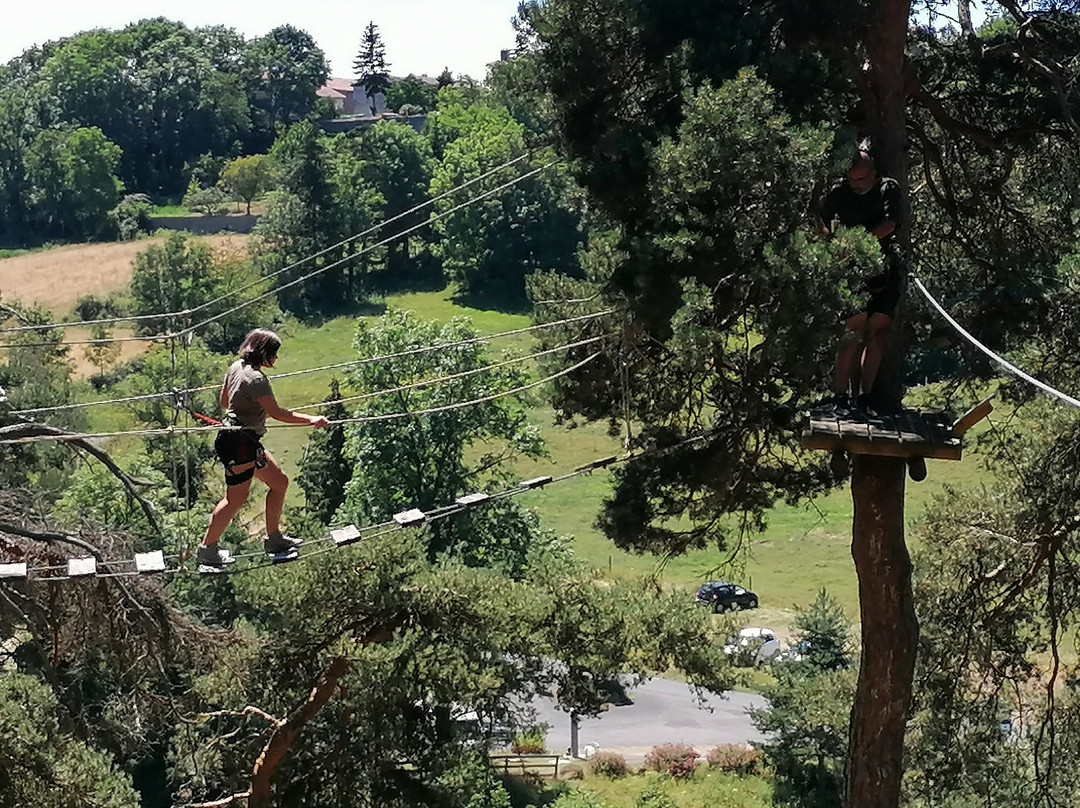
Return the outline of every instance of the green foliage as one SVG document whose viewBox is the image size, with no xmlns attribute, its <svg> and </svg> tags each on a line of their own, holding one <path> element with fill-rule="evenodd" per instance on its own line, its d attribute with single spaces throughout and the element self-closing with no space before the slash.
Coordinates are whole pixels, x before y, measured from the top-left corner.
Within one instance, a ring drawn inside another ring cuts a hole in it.
<svg viewBox="0 0 1080 808">
<path fill-rule="evenodd" d="M 612 780 L 591 777 L 573 788 L 588 792 L 596 799 L 613 808 L 766 808 L 774 805 L 771 788 L 764 778 L 739 776 L 701 768 L 692 778 L 678 780 L 652 772 L 636 776 Z"/>
<path fill-rule="evenodd" d="M 261 114 L 261 124 L 267 133 L 272 133 L 277 125 L 287 125 L 307 117 L 314 107 L 317 89 L 325 84 L 329 74 L 329 66 L 324 53 L 307 32 L 289 25 L 281 25 L 250 44 L 245 53 L 244 66 L 253 105 Z"/>
<path fill-rule="evenodd" d="M 827 672 L 849 667 L 852 661 L 851 634 L 851 625 L 844 613 L 843 607 L 822 588 L 818 593 L 816 600 L 807 608 L 799 610 L 794 622 L 795 631 L 793 637 L 795 644 L 806 643 L 802 663 L 818 671 Z"/>
<path fill-rule="evenodd" d="M 7 335 L 0 356 L 0 387 L 7 392 L 8 406 L 16 410 L 61 406 L 75 401 L 75 390 L 71 380 L 72 368 L 68 361 L 68 348 L 60 344 L 63 338 L 62 330 L 43 330 Z M 0 487 L 20 487 L 33 481 L 36 489 L 47 494 L 61 485 L 65 472 L 66 451 L 60 446 L 7 444 L 0 447 Z M 0 322 L 21 325 L 47 324 L 55 321 L 51 312 L 23 306 L 13 301 L 0 301 Z M 85 428 L 85 415 L 81 410 L 53 412 L 41 418 L 47 423 L 76 431 Z"/>
<path fill-rule="evenodd" d="M 134 535 L 153 538 L 153 543 L 145 549 L 159 549 L 161 538 L 148 522 L 145 513 L 112 472 L 99 463 L 92 463 L 76 468 L 53 510 L 53 516 L 66 526 L 94 531 L 122 530 Z M 124 469 L 129 475 L 155 487 L 141 492 L 159 507 L 166 506 L 168 481 L 162 473 L 150 469 L 146 457 L 139 457 Z"/>
<path fill-rule="evenodd" d="M 60 720 L 62 714 L 52 689 L 31 677 L 16 672 L 0 676 L 0 735 L 4 740 L 4 753 L 0 758 L 0 792 L 6 804 L 23 808 L 74 808 L 84 806 L 95 808 L 135 808 L 141 803 L 129 777 L 119 772 L 110 756 L 62 730 Z"/>
<path fill-rule="evenodd" d="M 832 808 L 841 800 L 844 766 L 847 754 L 849 715 L 855 694 L 856 672 L 845 668 L 824 672 L 797 670 L 792 665 L 775 668 L 776 684 L 763 691 L 769 707 L 750 711 L 755 727 L 770 738 L 761 748 L 769 767 L 774 773 L 774 786 L 778 802 L 804 808 Z"/>
<path fill-rule="evenodd" d="M 542 728 L 532 728 L 526 731 L 521 732 L 515 735 L 511 744 L 511 751 L 515 754 L 542 754 L 545 750 L 545 734 Z"/>
<path fill-rule="evenodd" d="M 199 187 L 206 188 L 218 185 L 227 158 L 209 153 L 203 153 L 189 167 L 189 189 L 193 182 Z"/>
<path fill-rule="evenodd" d="M 91 332 L 91 338 L 94 342 L 83 347 L 83 352 L 86 359 L 98 368 L 100 375 L 105 375 L 110 367 L 116 362 L 120 354 L 120 342 L 109 341 L 112 336 L 105 326 L 100 324 L 92 327 Z"/>
<path fill-rule="evenodd" d="M 109 229 L 113 238 L 120 241 L 132 240 L 137 237 L 139 233 L 149 232 L 151 228 L 151 216 L 152 208 L 149 198 L 144 194 L 128 194 L 123 196 L 117 205 L 109 213 L 110 222 Z"/>
<path fill-rule="evenodd" d="M 400 112 L 405 105 L 417 108 L 419 112 L 428 112 L 434 110 L 437 102 L 438 84 L 429 84 L 413 74 L 410 74 L 403 79 L 391 82 L 385 90 L 386 105 L 389 110 Z"/>
<path fill-rule="evenodd" d="M 616 230 L 593 238 L 589 248 L 597 254 L 582 262 L 605 293 L 594 305 L 631 305 L 641 333 L 620 357 L 609 356 L 560 385 L 558 402 L 565 415 L 622 420 L 627 413 L 647 426 L 637 438 L 639 445 L 663 448 L 698 430 L 709 430 L 708 439 L 628 463 L 616 472 L 616 488 L 598 521 L 606 535 L 621 547 L 641 552 L 677 553 L 726 542 L 729 528 L 761 529 L 768 509 L 779 500 L 795 502 L 831 487 L 822 458 L 809 457 L 797 447 L 796 435 L 778 415 L 820 395 L 831 375 L 835 337 L 847 304 L 840 290 L 845 279 L 862 276 L 881 262 L 871 236 L 849 231 L 841 241 L 820 242 L 807 230 L 806 211 L 830 164 L 830 135 L 824 129 L 799 125 L 780 109 L 774 92 L 749 70 L 717 88 L 705 86 L 685 96 L 685 117 L 676 136 L 662 139 L 654 150 L 653 209 L 661 219 L 647 231 Z M 691 504 L 717 518 L 695 519 L 689 530 L 675 520 Z M 542 316 L 552 319 L 579 313 L 581 307 L 550 305 Z M 557 329 L 543 340 L 554 345 L 569 334 Z M 741 514 L 738 520 L 720 519 L 724 514 Z M 629 368 L 628 378 L 615 363 Z"/>
<path fill-rule="evenodd" d="M 119 201 L 123 185 L 115 174 L 121 158 L 121 149 L 106 138 L 99 128 L 44 129 L 34 138 L 25 156 L 27 190 L 30 217 L 46 236 L 74 238 L 101 238 L 109 235 L 109 214 Z"/>
<path fill-rule="evenodd" d="M 551 808 L 610 808 L 610 804 L 591 792 L 583 789 L 571 789 L 558 797 L 551 805 Z"/>
<path fill-rule="evenodd" d="M 425 125 L 424 135 L 430 140 L 435 158 L 442 161 L 446 147 L 469 131 L 491 125 L 501 128 L 508 119 L 506 111 L 501 111 L 486 102 L 486 93 L 478 87 L 447 85 L 439 88 L 436 108 L 437 114 L 429 117 Z"/>
<path fill-rule="evenodd" d="M 132 315 L 176 313 L 176 317 L 147 320 L 139 327 L 142 333 L 176 332 L 193 323 L 179 313 L 198 309 L 202 318 L 220 317 L 199 331 L 200 336 L 214 351 L 233 352 L 249 329 L 269 323 L 273 309 L 270 300 L 244 306 L 233 312 L 229 310 L 257 296 L 263 291 L 257 286 L 219 302 L 234 290 L 251 285 L 258 278 L 250 267 L 233 263 L 220 263 L 207 243 L 178 232 L 170 235 L 164 244 L 149 246 L 135 258 L 131 279 Z"/>
<path fill-rule="evenodd" d="M 556 663 L 550 673 L 554 690 L 562 709 L 588 716 L 599 715 L 611 699 L 604 685 L 615 679 L 630 686 L 660 671 L 674 668 L 684 671 L 691 688 L 718 693 L 731 688 L 734 680 L 732 669 L 722 652 L 719 640 L 702 611 L 685 609 L 685 598 L 671 594 L 663 595 L 651 590 L 644 581 L 629 580 L 611 584 L 600 579 L 598 573 L 587 575 L 547 558 L 540 558 L 531 572 L 530 581 L 543 593 L 548 603 L 544 644 L 536 649 Z"/>
<path fill-rule="evenodd" d="M 306 510 L 325 526 L 330 524 L 333 517 L 345 499 L 345 487 L 353 475 L 352 468 L 345 455 L 346 434 L 344 425 L 336 424 L 326 429 L 313 432 L 309 437 L 296 480 L 305 493 Z M 349 412 L 340 401 L 341 393 L 338 379 L 331 382 L 329 395 L 321 412 L 333 422 L 348 418 Z"/>
<path fill-rule="evenodd" d="M 674 744 L 670 743 L 653 747 L 645 758 L 644 765 L 647 770 L 664 773 L 675 779 L 683 779 L 692 777 L 697 768 L 700 755 L 692 747 L 682 744 Z"/>
<path fill-rule="evenodd" d="M 268 155 L 253 155 L 236 158 L 226 163 L 221 172 L 221 182 L 226 191 L 235 199 L 245 202 L 247 208 L 246 213 L 250 215 L 252 201 L 261 194 L 269 190 L 272 185 L 272 176 Z"/>
<path fill-rule="evenodd" d="M 643 790 L 638 796 L 635 802 L 635 808 L 677 808 L 676 804 L 667 794 L 663 788 L 657 785 L 654 785 Z"/>
<path fill-rule="evenodd" d="M 491 65 L 487 83 L 491 93 L 491 100 L 494 104 L 505 107 L 516 121 L 524 128 L 528 142 L 534 140 L 549 146 L 554 124 L 554 107 L 551 96 L 544 85 L 541 73 L 541 63 L 536 54 L 524 54 L 510 60 L 497 62 Z"/>
<path fill-rule="evenodd" d="M 629 773 L 625 758 L 617 753 L 600 749 L 588 760 L 588 768 L 591 774 L 612 779 L 624 777 Z"/>
<path fill-rule="evenodd" d="M 127 187 L 143 191 L 177 193 L 188 179 L 183 169 L 204 153 L 222 154 L 251 128 L 249 105 L 238 59 L 221 58 L 212 48 L 224 41 L 220 30 L 191 28 L 159 18 L 143 20 L 118 31 L 95 30 L 23 55 L 23 59 L 35 64 L 35 74 L 56 105 L 53 112 L 60 121 L 70 121 L 97 128 L 124 152 L 119 174 Z M 173 122 L 168 126 L 147 126 L 147 119 Z"/>
<path fill-rule="evenodd" d="M 500 489 L 512 478 L 506 466 L 516 456 L 539 457 L 544 452 L 535 427 L 529 423 L 522 396 L 499 398 L 467 407 L 433 413 L 422 418 L 384 420 L 350 425 L 347 429 L 347 455 L 353 470 L 341 516 L 356 523 L 384 520 L 407 508 L 431 509 L 472 491 Z M 349 373 L 348 389 L 365 398 L 353 415 L 367 417 L 436 408 L 457 402 L 478 401 L 525 384 L 525 372 L 511 367 L 482 371 L 489 363 L 479 343 L 439 351 L 437 346 L 473 339 L 477 333 L 461 318 L 444 325 L 423 322 L 408 312 L 392 310 L 375 322 L 360 321 L 354 342 L 358 360 L 379 355 L 412 354 L 359 367 Z M 496 567 L 520 574 L 531 548 L 542 539 L 535 517 L 510 500 L 502 500 L 482 509 L 471 510 L 432 524 L 426 532 L 427 557 L 432 560 L 450 554 L 474 565 Z M 461 375 L 452 381 L 430 383 L 433 379 Z M 470 447 L 484 447 L 479 457 L 469 451 Z"/>
<path fill-rule="evenodd" d="M 286 714 L 303 700 L 335 657 L 355 659 L 325 708 L 304 727 L 304 743 L 293 746 L 275 780 L 278 800 L 299 807 L 344 804 L 442 804 L 439 800 L 492 793 L 494 799 L 503 799 L 490 780 L 472 779 L 468 788 L 457 787 L 475 754 L 455 729 L 454 717 L 469 709 L 488 719 L 512 722 L 511 703 L 538 689 L 559 691 L 566 705 L 592 710 L 585 683 L 613 671 L 626 670 L 632 678 L 673 664 L 696 666 L 695 649 L 715 647 L 702 641 L 708 617 L 638 584 L 612 588 L 569 563 L 554 564 L 549 560 L 518 582 L 493 569 L 470 569 L 453 562 L 430 565 L 424 558 L 423 538 L 409 531 L 372 535 L 346 551 L 314 557 L 292 569 L 288 577 L 262 572 L 231 578 L 239 608 L 262 632 L 246 658 L 196 685 L 206 710 L 258 704 L 272 714 Z M 228 718 L 175 737 L 173 755 L 196 798 L 238 787 L 262 745 L 262 726 Z M 705 671 L 690 676 L 718 689 L 724 685 L 724 663 L 712 655 Z"/>
<path fill-rule="evenodd" d="M 96 320 L 122 316 L 124 312 L 116 300 L 109 298 L 103 299 L 93 295 L 85 295 L 80 297 L 74 309 L 75 316 L 81 320 Z"/>
<path fill-rule="evenodd" d="M 183 206 L 191 210 L 209 215 L 219 214 L 227 212 L 226 197 L 222 190 L 216 186 L 202 187 L 193 176 L 182 202 Z"/>
<path fill-rule="evenodd" d="M 288 265 L 322 252 L 321 258 L 305 267 L 306 273 L 341 259 L 350 248 L 329 249 L 352 233 L 344 199 L 336 198 L 332 181 L 332 156 L 326 140 L 320 137 L 313 123 L 305 121 L 293 125 L 278 137 L 271 152 L 274 172 L 278 179 L 278 190 L 270 195 L 267 211 L 255 229 L 256 241 L 253 250 L 259 270 L 265 275 L 276 273 Z M 325 314 L 348 307 L 355 302 L 360 291 L 355 261 L 346 266 L 326 271 L 279 293 L 278 302 L 283 309 L 300 315 Z"/>
<path fill-rule="evenodd" d="M 430 200 L 429 190 L 435 165 L 429 142 L 408 125 L 386 120 L 361 132 L 355 151 L 359 162 L 359 183 L 375 201 L 371 211 L 376 222 L 402 217 L 379 231 L 380 239 L 398 238 L 387 249 L 383 288 L 390 291 L 400 289 L 421 274 L 424 263 L 413 257 L 410 245 L 417 241 L 431 240 L 426 228 L 408 236 L 398 235 L 421 224 L 431 214 L 427 208 L 408 215 L 402 215 Z M 346 191 L 339 182 L 339 195 Z"/>
<path fill-rule="evenodd" d="M 1077 625 L 1071 604 L 1078 595 L 1071 574 L 1065 573 L 1078 549 L 1074 511 L 1080 429 L 1075 414 L 1043 401 L 1026 405 L 1027 427 L 1022 431 L 993 430 L 989 437 L 1002 473 L 972 491 L 951 491 L 933 505 L 917 532 L 916 584 L 921 626 L 914 710 L 906 748 L 908 796 L 914 805 L 1029 804 L 1034 798 L 1070 803 L 1080 799 L 1072 773 L 1077 765 L 1078 735 L 1075 663 L 1066 647 L 1076 642 Z M 1041 775 L 1033 785 L 1030 774 L 1037 767 Z M 1013 725 L 1003 732 L 1004 719 Z"/>
<path fill-rule="evenodd" d="M 130 373 L 116 391 L 123 397 L 142 397 L 162 393 L 166 394 L 124 405 L 142 426 L 151 429 L 164 429 L 173 424 L 196 425 L 183 411 L 178 410 L 172 397 L 166 393 L 174 389 L 182 390 L 210 386 L 211 390 L 188 396 L 187 403 L 194 411 L 204 414 L 216 413 L 218 409 L 216 387 L 223 375 L 222 359 L 197 342 L 185 348 L 174 346 L 157 346 L 137 360 L 137 372 Z M 176 496 L 189 507 L 198 498 L 205 475 L 205 464 L 213 455 L 210 436 L 200 434 L 183 436 L 148 436 L 144 443 L 152 466 L 171 483 Z"/>
<path fill-rule="evenodd" d="M 510 306 L 519 306 L 525 301 L 525 278 L 533 272 L 547 270 L 573 275 L 578 273 L 576 248 L 579 240 L 580 212 L 567 169 L 553 166 L 507 189 L 494 193 L 481 202 L 450 213 L 463 200 L 453 193 L 435 204 L 436 211 L 447 215 L 436 222 L 435 229 L 442 239 L 437 248 L 446 275 L 465 295 Z M 432 179 L 431 192 L 433 197 L 476 178 L 526 153 L 523 129 L 504 110 L 476 104 L 466 109 L 456 105 L 445 107 L 441 99 L 437 129 L 430 133 L 434 147 L 441 139 L 453 136 L 441 149 L 436 146 L 435 153 L 443 155 Z M 526 161 L 471 186 L 471 196 L 498 188 L 516 176 L 520 177 L 544 165 Z"/>
</svg>

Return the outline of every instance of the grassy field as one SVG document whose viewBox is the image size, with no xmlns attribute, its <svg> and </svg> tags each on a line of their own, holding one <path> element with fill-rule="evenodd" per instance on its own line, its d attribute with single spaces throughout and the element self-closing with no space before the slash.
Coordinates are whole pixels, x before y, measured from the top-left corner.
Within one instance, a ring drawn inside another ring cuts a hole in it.
<svg viewBox="0 0 1080 808">
<path fill-rule="evenodd" d="M 709 578 L 732 579 L 758 592 L 762 608 L 751 619 L 786 633 L 794 606 L 808 604 L 823 585 L 842 603 L 851 619 L 857 619 L 857 586 L 849 548 L 852 509 L 849 492 L 843 487 L 809 505 L 778 506 L 771 511 L 767 529 L 733 550 L 702 550 L 665 561 L 620 551 L 598 532 L 593 523 L 612 484 L 611 472 L 596 472 L 520 498 L 538 511 L 547 527 L 573 538 L 578 555 L 615 578 L 657 573 L 665 583 L 688 591 Z M 38 301 L 65 315 L 83 293 L 104 295 L 122 291 L 130 277 L 130 261 L 147 243 L 142 241 L 126 244 L 65 247 L 4 260 L 0 267 L 0 286 L 9 296 Z M 540 406 L 531 414 L 546 440 L 550 457 L 519 462 L 515 471 L 522 477 L 562 473 L 590 460 L 620 452 L 621 440 L 608 435 L 606 424 L 589 424 L 572 429 L 554 425 L 554 412 Z M 275 371 L 282 373 L 354 359 L 355 318 L 338 318 L 313 328 L 293 322 L 283 328 L 284 345 Z M 528 326 L 527 316 L 466 308 L 455 301 L 450 290 L 391 297 L 372 303 L 375 313 L 390 307 L 409 309 L 425 319 L 443 322 L 458 316 L 469 317 L 480 334 L 492 334 Z M 946 484 L 963 487 L 976 484 L 983 472 L 977 454 L 958 462 L 932 461 L 927 482 L 908 484 L 907 519 L 914 522 Z M 282 404 L 295 407 L 323 400 L 333 373 L 327 372 L 280 380 L 274 390 Z M 306 429 L 284 429 L 273 432 L 267 443 L 287 471 L 295 473 L 308 436 Z M 121 429 L 131 424 L 127 414 L 110 407 L 91 410 L 91 429 L 98 431 Z M 535 342 L 530 335 L 521 335 L 491 343 L 492 352 L 507 350 L 526 353 Z M 242 247 L 243 237 L 227 236 L 210 241 L 223 250 Z M 77 347 L 71 352 L 79 376 L 93 371 Z M 139 343 L 125 344 L 125 359 L 140 351 Z M 290 493 L 293 504 L 301 503 L 302 493 L 295 485 Z M 83 336 L 72 329 L 69 338 Z"/>
<path fill-rule="evenodd" d="M 663 796 L 653 798 L 655 803 L 678 808 L 764 808 L 772 805 L 772 786 L 766 777 L 742 776 L 712 770 L 702 765 L 693 776 L 683 781 L 655 773 L 639 774 L 615 779 L 586 775 L 584 780 L 571 784 L 570 788 L 597 795 L 608 808 L 633 808 L 642 804 L 641 797 L 646 792 Z M 703 754 L 707 750 L 696 750 Z"/>
<path fill-rule="evenodd" d="M 38 249 L 6 249 L 0 248 L 0 260 L 17 257 L 39 251 Z"/>
</svg>

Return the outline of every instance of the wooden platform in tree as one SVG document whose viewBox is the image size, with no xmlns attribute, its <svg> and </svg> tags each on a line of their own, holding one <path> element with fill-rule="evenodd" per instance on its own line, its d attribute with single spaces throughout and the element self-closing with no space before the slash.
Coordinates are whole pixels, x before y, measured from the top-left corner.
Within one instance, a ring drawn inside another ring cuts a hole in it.
<svg viewBox="0 0 1080 808">
<path fill-rule="evenodd" d="M 988 399 L 958 419 L 945 412 L 923 412 L 905 409 L 893 414 L 868 415 L 856 412 L 836 414 L 826 408 L 812 409 L 807 413 L 807 422 L 802 434 L 803 448 L 846 452 L 854 454 L 901 457 L 919 457 L 954 460 L 962 459 L 962 435 L 992 410 Z"/>
</svg>

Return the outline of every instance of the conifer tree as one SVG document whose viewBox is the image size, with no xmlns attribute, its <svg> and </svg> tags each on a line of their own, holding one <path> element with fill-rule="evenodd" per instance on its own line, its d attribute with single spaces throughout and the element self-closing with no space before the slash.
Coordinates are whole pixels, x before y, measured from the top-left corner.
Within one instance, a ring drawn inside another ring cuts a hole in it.
<svg viewBox="0 0 1080 808">
<path fill-rule="evenodd" d="M 376 24 L 372 20 L 365 29 L 361 43 L 361 48 L 353 64 L 353 68 L 357 75 L 356 86 L 362 87 L 368 98 L 372 116 L 376 114 L 376 95 L 385 92 L 390 83 L 389 69 L 390 65 L 386 60 L 385 46 Z"/>
<path fill-rule="evenodd" d="M 307 449 L 301 462 L 297 481 L 304 491 L 307 510 L 324 524 L 329 524 L 334 514 L 344 500 L 346 484 L 352 476 L 352 467 L 345 455 L 345 431 L 342 425 L 333 425 L 326 429 L 314 432 L 309 436 Z M 348 412 L 341 400 L 340 382 L 335 378 L 331 382 L 329 395 L 325 400 L 324 414 L 332 421 L 339 421 L 348 417 Z"/>
</svg>

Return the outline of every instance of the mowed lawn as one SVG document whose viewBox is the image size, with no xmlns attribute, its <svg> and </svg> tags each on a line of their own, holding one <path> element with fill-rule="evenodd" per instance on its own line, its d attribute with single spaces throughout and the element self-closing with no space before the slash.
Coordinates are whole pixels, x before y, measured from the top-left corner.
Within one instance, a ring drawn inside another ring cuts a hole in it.
<svg viewBox="0 0 1080 808">
<path fill-rule="evenodd" d="M 808 505 L 774 507 L 764 533 L 743 538 L 733 533 L 728 548 L 695 551 L 681 557 L 663 560 L 621 551 L 599 533 L 594 523 L 612 486 L 612 471 L 596 471 L 520 497 L 520 502 L 539 511 L 546 527 L 572 538 L 578 555 L 613 578 L 655 574 L 666 584 L 689 593 L 704 580 L 719 578 L 734 580 L 759 593 L 762 609 L 746 618 L 785 631 L 795 608 L 810 603 L 820 588 L 826 587 L 844 606 L 850 618 L 858 618 L 857 584 L 850 554 L 851 500 L 846 485 Z M 122 292 L 130 278 L 130 260 L 148 244 L 144 242 L 47 250 L 0 261 L 0 288 L 13 298 L 38 300 L 64 316 L 81 295 Z M 604 423 L 569 428 L 554 425 L 554 411 L 538 405 L 531 414 L 548 444 L 549 458 L 519 461 L 514 469 L 521 478 L 565 473 L 590 460 L 621 452 L 621 438 L 610 436 Z M 284 345 L 275 372 L 282 373 L 352 360 L 357 318 L 337 318 L 314 328 L 290 321 L 282 330 Z M 373 301 L 374 311 L 391 307 L 412 310 L 421 318 L 442 323 L 459 316 L 469 317 L 480 334 L 494 334 L 529 326 L 529 317 L 460 306 L 450 291 L 415 293 Z M 946 484 L 959 487 L 977 485 L 984 473 L 978 456 L 972 453 L 961 462 L 931 461 L 928 481 L 908 484 L 907 521 L 912 524 Z M 275 383 L 275 392 L 283 405 L 295 407 L 320 401 L 327 396 L 330 380 L 345 373 L 339 370 L 283 379 Z M 275 429 L 266 442 L 286 470 L 295 475 L 309 432 L 303 429 Z M 92 431 L 118 430 L 130 425 L 130 415 L 105 406 L 89 412 Z M 526 355 L 536 343 L 530 334 L 494 340 L 489 349 L 496 355 L 508 350 Z M 227 236 L 216 247 L 236 249 L 236 237 Z M 289 498 L 294 505 L 302 502 L 302 492 L 294 485 Z M 113 447 L 122 454 L 127 447 L 121 443 Z M 88 370 L 85 361 L 77 359 L 84 373 Z"/>
</svg>

